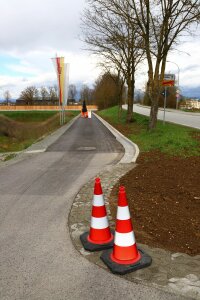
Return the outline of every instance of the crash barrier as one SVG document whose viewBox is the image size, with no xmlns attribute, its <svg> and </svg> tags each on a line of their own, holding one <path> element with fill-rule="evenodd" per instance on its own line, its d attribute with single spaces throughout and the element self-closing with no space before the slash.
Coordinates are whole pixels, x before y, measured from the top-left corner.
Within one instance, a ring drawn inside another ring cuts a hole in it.
<svg viewBox="0 0 200 300">
<path fill-rule="evenodd" d="M 114 242 L 113 239 L 113 234 L 109 227 L 103 196 L 100 180 L 98 177 L 95 181 L 93 202 L 90 232 L 83 233 L 80 237 L 82 243 L 85 249 L 91 251 L 96 251 L 106 249 L 101 255 L 102 260 L 113 273 L 120 274 L 125 274 L 143 268 L 150 266 L 152 261 L 151 257 L 140 248 L 137 246 L 134 233 L 125 190 L 125 187 L 121 186 L 119 189 L 118 203 L 116 221 L 116 225 L 114 235 Z"/>
</svg>

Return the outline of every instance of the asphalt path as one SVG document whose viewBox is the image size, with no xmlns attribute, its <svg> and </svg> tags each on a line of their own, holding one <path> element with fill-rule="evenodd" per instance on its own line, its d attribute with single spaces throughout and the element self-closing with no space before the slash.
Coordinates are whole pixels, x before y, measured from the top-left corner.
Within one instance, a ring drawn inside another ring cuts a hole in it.
<svg viewBox="0 0 200 300">
<path fill-rule="evenodd" d="M 18 161 L 0 168 L 0 300 L 36 299 L 47 300 L 56 299 L 116 299 L 181 299 L 173 295 L 165 293 L 155 288 L 136 284 L 122 279 L 90 263 L 75 250 L 71 242 L 68 227 L 68 218 L 73 200 L 82 185 L 99 172 L 104 166 L 115 163 L 123 156 L 123 149 L 112 134 L 94 117 L 90 119 L 79 119 L 53 144 L 44 153 L 26 154 Z"/>
<path fill-rule="evenodd" d="M 198 129 L 200 129 L 200 113 L 196 113 L 186 112 L 178 110 L 170 109 L 166 109 L 165 116 L 165 120 L 166 122 L 170 122 L 186 126 Z M 148 107 L 135 104 L 134 103 L 133 110 L 133 111 L 143 115 L 149 116 L 150 114 L 150 108 Z M 163 109 L 159 109 L 158 114 L 158 119 L 163 121 L 164 111 Z M 122 106 L 126 109 L 127 109 L 127 105 Z"/>
</svg>

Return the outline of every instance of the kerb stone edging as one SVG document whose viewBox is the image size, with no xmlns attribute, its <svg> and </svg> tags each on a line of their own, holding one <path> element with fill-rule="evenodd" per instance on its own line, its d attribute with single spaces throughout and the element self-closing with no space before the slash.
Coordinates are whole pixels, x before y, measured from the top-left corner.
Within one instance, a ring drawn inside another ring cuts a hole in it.
<svg viewBox="0 0 200 300">
<path fill-rule="evenodd" d="M 149 286 L 153 286 L 159 289 L 175 294 L 182 299 L 200 299 L 200 278 L 199 274 L 200 266 L 200 254 L 194 257 L 181 253 L 174 253 L 158 248 L 151 248 L 146 245 L 138 243 L 137 244 L 152 257 L 153 261 L 151 266 L 123 276 L 123 279 Z M 100 258 L 102 251 L 94 252 L 85 251 L 80 241 L 80 234 L 89 230 L 90 226 L 91 212 L 93 194 L 94 182 L 94 178 L 93 178 L 83 186 L 74 199 L 68 219 L 69 230 L 72 242 L 77 250 L 91 262 L 104 269 L 109 271 Z M 100 177 L 110 226 L 114 230 L 115 224 L 110 212 L 108 200 L 113 187 L 121 177 L 136 166 L 135 162 L 139 153 L 137 145 L 135 154 L 133 151 L 134 143 L 128 141 L 126 145 L 122 143 L 122 139 L 127 140 L 126 138 L 109 124 L 101 118 L 97 116 L 104 124 L 115 135 L 117 140 L 124 146 L 126 153 L 126 146 L 131 144 L 132 150 L 128 155 L 125 154 L 121 161 L 115 165 L 108 165 L 98 174 L 95 177 Z"/>
<path fill-rule="evenodd" d="M 93 114 L 112 132 L 112 133 L 120 143 L 121 143 L 125 150 L 125 153 L 121 160 L 120 159 L 119 163 L 130 163 L 134 162 L 135 163 L 139 154 L 139 150 L 138 146 L 127 138 L 121 133 L 107 122 L 98 115 L 94 113 Z"/>
</svg>

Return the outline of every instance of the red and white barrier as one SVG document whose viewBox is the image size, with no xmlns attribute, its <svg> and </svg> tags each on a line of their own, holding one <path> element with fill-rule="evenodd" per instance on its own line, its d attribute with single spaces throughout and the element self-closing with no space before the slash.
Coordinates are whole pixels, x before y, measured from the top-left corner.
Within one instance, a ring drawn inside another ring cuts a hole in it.
<svg viewBox="0 0 200 300">
<path fill-rule="evenodd" d="M 90 251 L 94 251 L 106 249 L 110 248 L 113 246 L 113 242 L 114 238 L 109 226 L 106 209 L 104 201 L 100 178 L 96 178 L 95 181 L 94 189 L 94 193 L 92 205 L 91 222 L 90 227 L 90 231 L 82 234 L 80 237 L 82 243 L 85 249 Z"/>
<path fill-rule="evenodd" d="M 100 243 L 98 244 L 110 242 L 113 238 L 113 237 L 110 230 L 106 211 L 103 195 L 100 180 L 100 178 L 96 178 L 95 183 L 93 201 L 92 206 L 92 210 L 91 223 L 90 232 L 88 238 L 89 241 L 95 243 Z"/>
<path fill-rule="evenodd" d="M 125 188 L 120 186 L 119 195 L 117 213 L 117 215 L 115 235 L 114 243 L 113 252 L 111 255 L 111 259 L 117 263 L 126 264 L 134 263 L 140 259 L 140 254 L 138 251 L 136 243 L 134 234 L 128 205 L 125 192 Z"/>
<path fill-rule="evenodd" d="M 113 249 L 107 250 L 102 253 L 101 258 L 108 267 L 113 273 L 120 274 L 122 275 L 136 270 L 150 266 L 152 261 L 151 257 L 141 249 L 138 250 L 136 243 L 132 225 L 125 189 L 124 187 L 120 187 L 119 192 L 117 213 L 116 222 L 116 226 L 114 242 Z"/>
</svg>

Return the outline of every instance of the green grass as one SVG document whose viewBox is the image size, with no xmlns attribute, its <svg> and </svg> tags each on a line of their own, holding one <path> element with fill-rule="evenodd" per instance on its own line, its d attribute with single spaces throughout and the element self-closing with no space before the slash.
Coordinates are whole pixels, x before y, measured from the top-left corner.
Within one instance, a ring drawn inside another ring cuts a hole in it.
<svg viewBox="0 0 200 300">
<path fill-rule="evenodd" d="M 126 111 L 123 110 L 120 120 L 118 120 L 118 107 L 113 107 L 106 110 L 100 111 L 99 115 L 104 118 L 124 134 L 131 140 L 139 146 L 141 152 L 145 152 L 153 150 L 158 150 L 164 153 L 171 155 L 181 156 L 185 157 L 192 156 L 200 156 L 200 130 L 193 129 L 188 127 L 167 123 L 166 122 L 164 126 L 161 121 L 158 121 L 156 130 L 149 132 L 147 130 L 147 126 L 149 118 L 138 114 L 134 113 L 134 122 L 130 124 L 126 124 Z"/>
<path fill-rule="evenodd" d="M 15 139 L 15 138 L 8 137 L 4 136 L 0 136 L 0 153 L 12 152 L 16 152 L 21 151 L 27 148 L 32 145 L 35 141 L 35 139 L 31 138 L 23 140 L 23 141 Z"/>
<path fill-rule="evenodd" d="M 0 112 L 0 114 L 2 114 L 16 121 L 23 122 L 39 122 L 44 121 L 55 115 L 55 114 L 59 112 L 55 111 L 18 111 L 13 111 L 15 112 L 9 111 L 5 111 L 7 112 Z"/>
<path fill-rule="evenodd" d="M 196 113 L 200 113 L 200 109 L 182 109 L 182 111 Z"/>
<path fill-rule="evenodd" d="M 12 119 L 12 122 L 6 119 L 3 126 L 3 120 L 0 125 L 0 153 L 12 152 L 16 152 L 21 151 L 27 148 L 36 141 L 40 140 L 53 131 L 60 127 L 60 118 L 58 112 L 48 112 L 7 112 L 3 114 Z M 66 113 L 65 122 L 68 123 L 69 121 L 80 113 L 79 111 L 70 111 Z M 1 130 L 1 126 L 2 124 L 2 132 Z M 56 116 L 52 118 L 55 114 Z"/>
<path fill-rule="evenodd" d="M 7 161 L 12 159 L 17 155 L 13 153 L 10 154 L 8 154 L 4 159 L 4 161 Z"/>
</svg>

